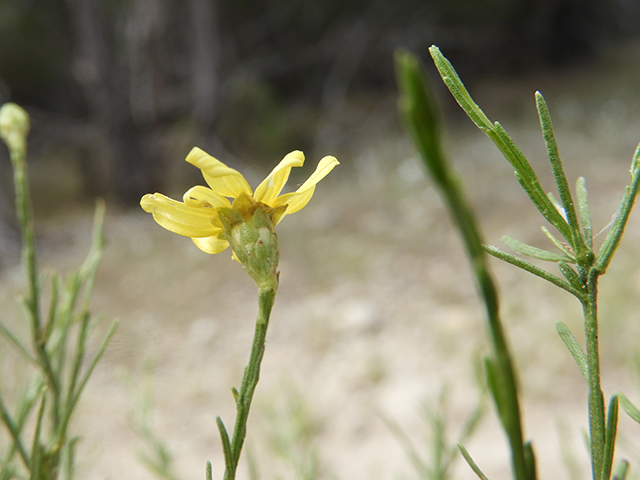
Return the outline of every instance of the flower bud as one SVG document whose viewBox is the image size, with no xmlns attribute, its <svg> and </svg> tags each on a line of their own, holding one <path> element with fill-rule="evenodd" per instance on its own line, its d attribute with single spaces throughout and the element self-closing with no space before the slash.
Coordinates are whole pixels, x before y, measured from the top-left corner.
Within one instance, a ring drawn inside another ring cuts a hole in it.
<svg viewBox="0 0 640 480">
<path fill-rule="evenodd" d="M 278 284 L 278 274 L 277 270 L 279 259 L 278 241 L 271 215 L 278 215 L 282 213 L 277 209 L 271 209 L 267 206 L 259 203 L 244 193 L 237 198 L 231 208 L 221 207 L 217 209 L 219 218 L 236 258 L 255 281 L 261 289 L 271 288 L 275 290 Z"/>
<path fill-rule="evenodd" d="M 5 103 L 0 109 L 0 136 L 8 146 L 11 152 L 18 151 L 24 151 L 26 146 L 26 138 L 30 129 L 30 121 L 27 112 L 15 103 Z"/>
</svg>

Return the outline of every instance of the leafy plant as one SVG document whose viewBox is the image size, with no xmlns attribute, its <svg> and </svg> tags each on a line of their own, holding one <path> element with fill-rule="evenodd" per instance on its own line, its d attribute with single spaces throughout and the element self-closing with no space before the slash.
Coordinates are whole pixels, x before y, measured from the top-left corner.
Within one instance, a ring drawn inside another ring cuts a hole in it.
<svg viewBox="0 0 640 480">
<path fill-rule="evenodd" d="M 75 447 L 79 438 L 71 435 L 69 425 L 83 390 L 116 329 L 116 322 L 111 326 L 95 352 L 90 353 L 89 342 L 97 322 L 90 313 L 90 298 L 104 247 L 103 229 L 104 205 L 99 202 L 95 214 L 92 246 L 83 264 L 65 279 L 55 272 L 49 276 L 40 273 L 37 264 L 33 217 L 28 185 L 26 157 L 29 118 L 25 111 L 15 104 L 5 104 L 0 110 L 0 133 L 9 149 L 14 175 L 17 213 L 22 235 L 22 263 L 28 286 L 28 293 L 20 301 L 29 329 L 29 338 L 23 340 L 0 320 L 0 333 L 34 369 L 28 388 L 12 402 L 16 409 L 12 413 L 4 393 L 0 397 L 0 420 L 9 434 L 10 445 L 0 460 L 0 480 L 28 478 L 32 480 L 65 479 L 70 480 L 73 476 Z M 48 309 L 44 312 L 44 305 L 47 295 L 49 299 Z M 48 293 L 43 288 L 46 282 L 51 282 Z"/>
<path fill-rule="evenodd" d="M 560 238 L 543 226 L 543 231 L 558 251 L 549 251 L 503 236 L 503 242 L 520 254 L 556 264 L 562 276 L 554 275 L 524 259 L 483 243 L 471 208 L 465 198 L 456 176 L 444 154 L 440 138 L 438 112 L 429 86 L 417 59 L 403 50 L 396 55 L 396 65 L 401 96 L 399 107 L 425 165 L 441 192 L 464 242 L 487 313 L 493 352 L 485 360 L 486 379 L 503 428 L 509 441 L 514 478 L 518 480 L 532 480 L 536 479 L 535 456 L 531 442 L 524 440 L 516 378 L 516 374 L 499 314 L 498 296 L 486 260 L 487 253 L 544 279 L 572 294 L 580 301 L 583 310 L 586 345 L 582 347 L 564 323 L 558 321 L 556 328 L 588 384 L 589 436 L 592 476 L 594 480 L 608 480 L 612 478 L 619 405 L 640 424 L 640 411 L 620 392 L 612 393 L 606 408 L 601 381 L 598 327 L 598 280 L 606 271 L 620 242 L 640 184 L 640 145 L 636 151 L 631 166 L 631 183 L 625 190 L 613 222 L 601 247 L 595 251 L 584 178 L 579 178 L 576 184 L 575 201 L 564 173 L 547 104 L 539 91 L 535 96 L 542 133 L 559 197 L 545 193 L 533 168 L 499 122 L 492 122 L 472 99 L 453 67 L 434 45 L 429 51 L 445 84 L 455 99 L 475 125 L 491 139 L 514 169 L 517 180 L 545 220 L 556 230 Z M 487 478 L 461 445 L 461 452 L 479 478 Z M 626 475 L 626 463 L 622 462 L 613 477 L 620 480 Z"/>
</svg>

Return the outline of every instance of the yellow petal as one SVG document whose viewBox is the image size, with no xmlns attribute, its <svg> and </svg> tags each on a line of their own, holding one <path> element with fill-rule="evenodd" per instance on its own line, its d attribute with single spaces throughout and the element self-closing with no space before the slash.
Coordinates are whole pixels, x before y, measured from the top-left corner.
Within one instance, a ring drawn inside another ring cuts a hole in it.
<svg viewBox="0 0 640 480">
<path fill-rule="evenodd" d="M 295 213 L 305 207 L 312 197 L 315 190 L 315 186 L 307 189 L 303 192 L 294 192 L 283 195 L 277 198 L 274 206 L 287 205 L 287 209 L 277 220 L 276 224 L 280 222 L 285 216 L 291 213 Z"/>
<path fill-rule="evenodd" d="M 227 198 L 204 186 L 195 186 L 190 189 L 184 194 L 183 199 L 185 205 L 196 207 L 206 207 L 210 208 L 225 207 L 230 208 L 231 204 Z"/>
<path fill-rule="evenodd" d="M 293 151 L 285 156 L 282 160 L 255 190 L 254 199 L 265 204 L 270 205 L 276 198 L 282 190 L 290 174 L 291 168 L 296 167 L 301 167 L 304 163 L 304 154 L 300 151 Z"/>
<path fill-rule="evenodd" d="M 270 205 L 273 207 L 284 205 L 289 205 L 283 216 L 300 211 L 310 200 L 314 193 L 316 184 L 329 174 L 332 169 L 339 164 L 336 158 L 331 156 L 325 156 L 319 163 L 315 171 L 300 187 L 297 191 L 279 197 Z"/>
<path fill-rule="evenodd" d="M 141 205 L 144 210 L 152 214 L 156 222 L 163 227 L 175 233 L 186 236 L 193 237 L 204 237 L 215 236 L 221 231 L 211 223 L 212 217 L 217 215 L 213 209 L 209 208 L 188 206 L 158 193 L 145 195 L 141 201 Z"/>
<path fill-rule="evenodd" d="M 234 198 L 243 193 L 251 195 L 253 191 L 242 174 L 226 165 L 195 146 L 186 157 L 186 161 L 201 169 L 204 177 L 207 183 L 213 191 L 222 196 Z"/>
<path fill-rule="evenodd" d="M 212 254 L 216 254 L 221 252 L 225 250 L 229 245 L 228 241 L 220 239 L 216 236 L 210 236 L 212 237 L 196 238 L 191 238 L 197 247 L 206 253 Z"/>
<path fill-rule="evenodd" d="M 326 156 L 321 159 L 313 174 L 306 180 L 296 192 L 302 192 L 309 188 L 313 187 L 329 174 L 335 166 L 339 165 L 338 161 L 335 157 L 331 156 Z"/>
</svg>

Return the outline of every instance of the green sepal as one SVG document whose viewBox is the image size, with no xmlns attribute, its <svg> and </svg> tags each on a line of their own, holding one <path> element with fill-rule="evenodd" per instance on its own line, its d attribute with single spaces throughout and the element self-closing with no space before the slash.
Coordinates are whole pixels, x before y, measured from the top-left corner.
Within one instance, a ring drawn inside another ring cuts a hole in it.
<svg viewBox="0 0 640 480">
<path fill-rule="evenodd" d="M 242 222 L 243 220 L 242 214 L 236 210 L 232 208 L 226 207 L 217 207 L 216 211 L 225 231 L 227 231 L 229 235 L 232 227 Z"/>
<path fill-rule="evenodd" d="M 524 255 L 541 260 L 553 262 L 567 261 L 571 261 L 573 260 L 565 255 L 559 254 L 535 247 L 524 243 L 505 235 L 501 237 L 501 241 L 515 251 Z"/>
<path fill-rule="evenodd" d="M 588 382 L 588 369 L 586 356 L 583 350 L 567 326 L 562 321 L 558 321 L 556 324 L 556 329 L 561 339 L 569 351 L 586 381 Z"/>
<path fill-rule="evenodd" d="M 233 201 L 232 208 L 221 207 L 217 209 L 226 237 L 235 255 L 246 271 L 256 282 L 260 288 L 278 288 L 277 268 L 279 260 L 278 240 L 272 218 L 270 214 L 279 215 L 286 209 L 273 209 L 256 201 L 246 194 L 242 194 Z"/>
</svg>

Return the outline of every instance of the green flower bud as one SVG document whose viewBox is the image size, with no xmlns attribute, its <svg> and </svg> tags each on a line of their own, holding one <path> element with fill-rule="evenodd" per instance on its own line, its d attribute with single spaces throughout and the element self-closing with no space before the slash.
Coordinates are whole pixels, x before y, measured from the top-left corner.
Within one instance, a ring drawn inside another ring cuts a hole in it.
<svg viewBox="0 0 640 480">
<path fill-rule="evenodd" d="M 26 144 L 26 138 L 30 129 L 30 121 L 27 112 L 15 103 L 5 103 L 0 109 L 0 136 L 4 141 L 12 152 L 17 151 L 25 152 Z"/>
</svg>

